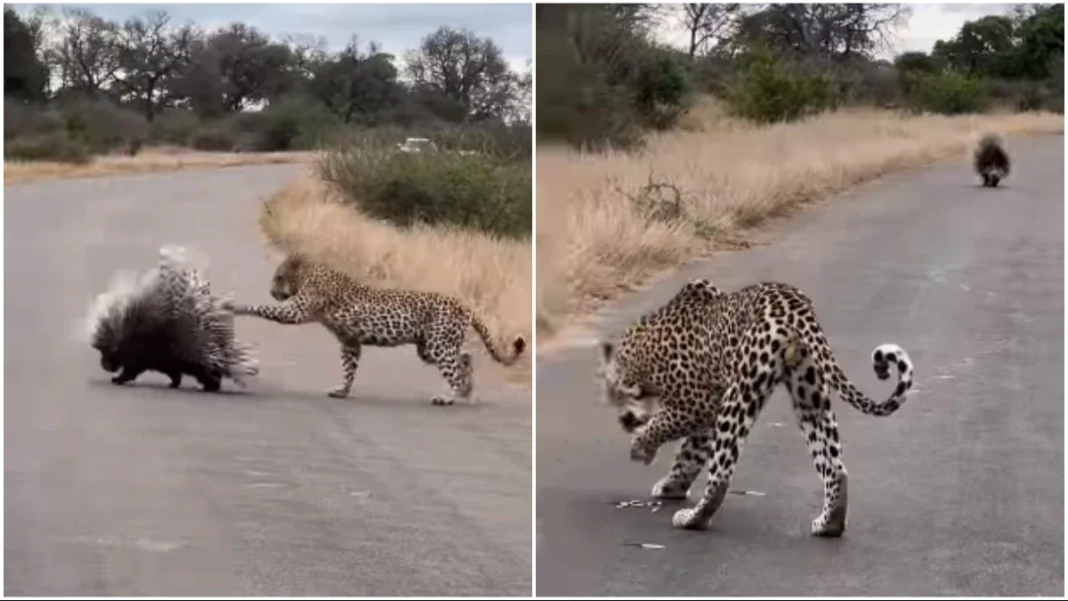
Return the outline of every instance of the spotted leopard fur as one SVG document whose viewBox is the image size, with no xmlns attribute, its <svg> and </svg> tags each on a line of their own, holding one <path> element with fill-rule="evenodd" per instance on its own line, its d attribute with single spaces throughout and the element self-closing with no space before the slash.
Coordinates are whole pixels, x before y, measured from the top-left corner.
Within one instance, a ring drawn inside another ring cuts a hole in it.
<svg viewBox="0 0 1068 601">
<path fill-rule="evenodd" d="M 458 400 L 470 400 L 473 388 L 472 358 L 464 348 L 469 326 L 474 329 L 485 345 L 493 359 L 505 365 L 515 364 L 525 348 L 525 340 L 519 335 L 513 341 L 511 355 L 507 355 L 496 347 L 485 324 L 468 308 L 456 299 L 438 293 L 378 288 L 361 284 L 346 274 L 316 263 L 299 254 L 291 254 L 276 268 L 270 293 L 281 304 L 249 306 L 234 304 L 235 314 L 255 316 L 282 324 L 320 323 L 341 342 L 342 384 L 328 392 L 329 397 L 346 398 L 350 393 L 363 346 L 394 346 L 415 344 L 418 357 L 426 363 L 436 365 L 448 384 L 448 393 L 432 397 L 434 405 L 452 405 Z"/>
<path fill-rule="evenodd" d="M 695 507 L 680 510 L 672 517 L 675 528 L 705 529 L 725 498 L 738 458 L 759 414 L 776 386 L 783 383 L 790 393 L 795 414 L 824 487 L 823 512 L 811 523 L 814 535 L 839 536 L 845 531 L 848 500 L 847 476 L 836 418 L 830 404 L 832 389 L 851 406 L 868 415 L 889 416 L 904 404 L 913 381 L 913 365 L 907 353 L 895 344 L 882 344 L 871 355 L 878 379 L 889 379 L 891 367 L 898 371 L 898 383 L 892 394 L 882 404 L 869 399 L 849 381 L 834 357 L 807 295 L 794 287 L 779 283 L 760 283 L 726 294 L 704 279 L 691 280 L 665 305 L 641 317 L 616 342 L 601 341 L 599 376 L 605 401 L 617 408 L 620 425 L 633 437 L 631 459 L 650 464 L 663 444 L 683 438 L 669 473 L 652 488 L 654 498 L 684 499 L 702 467 L 711 465 L 705 494 Z"/>
</svg>

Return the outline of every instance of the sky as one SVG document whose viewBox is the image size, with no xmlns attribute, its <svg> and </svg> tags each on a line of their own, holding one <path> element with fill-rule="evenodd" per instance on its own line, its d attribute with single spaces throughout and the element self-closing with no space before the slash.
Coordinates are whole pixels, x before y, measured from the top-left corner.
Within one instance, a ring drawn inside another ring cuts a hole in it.
<svg viewBox="0 0 1068 601">
<path fill-rule="evenodd" d="M 287 34 L 303 34 L 325 38 L 331 50 L 341 50 L 355 34 L 363 45 L 372 41 L 380 43 L 383 51 L 396 55 L 400 61 L 405 52 L 418 46 L 422 38 L 441 26 L 469 29 L 481 37 L 489 37 L 497 44 L 508 63 L 518 71 L 524 71 L 532 55 L 532 10 L 530 4 L 326 4 L 302 3 L 270 4 L 168 4 L 164 3 L 112 4 L 78 3 L 77 7 L 86 9 L 100 17 L 118 22 L 156 10 L 163 10 L 172 16 L 172 23 L 179 24 L 191 21 L 206 29 L 214 29 L 238 20 L 278 39 Z M 22 12 L 30 12 L 34 5 L 4 3 Z M 58 10 L 70 5 L 51 5 Z"/>
<path fill-rule="evenodd" d="M 958 32 L 963 23 L 989 14 L 1005 14 L 1014 5 L 1001 3 L 971 4 L 958 3 L 948 4 L 929 3 L 931 4 L 911 4 L 912 14 L 906 25 L 897 30 L 892 42 L 893 47 L 887 51 L 880 52 L 878 58 L 891 59 L 898 54 L 909 51 L 917 51 L 930 52 L 936 40 L 952 38 Z M 657 33 L 662 40 L 675 46 L 684 47 L 688 46 L 688 33 L 681 28 L 678 21 L 673 19 L 666 19 Z"/>
</svg>

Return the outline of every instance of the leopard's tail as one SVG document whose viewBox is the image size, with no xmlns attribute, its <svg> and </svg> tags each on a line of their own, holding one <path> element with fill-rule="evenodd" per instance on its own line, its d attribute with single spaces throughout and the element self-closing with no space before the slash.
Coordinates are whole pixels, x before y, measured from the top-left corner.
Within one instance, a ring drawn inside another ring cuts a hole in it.
<svg viewBox="0 0 1068 601">
<path fill-rule="evenodd" d="M 499 363 L 508 366 L 513 365 L 519 358 L 526 346 L 526 342 L 522 336 L 517 336 L 514 340 L 512 346 L 512 352 L 511 356 L 506 356 L 502 350 L 497 348 L 485 324 L 476 316 L 472 315 L 471 320 L 471 324 L 473 328 L 482 340 L 492 358 Z"/>
<path fill-rule="evenodd" d="M 896 344 L 884 344 L 877 347 L 872 354 L 873 368 L 880 381 L 890 378 L 891 365 L 898 371 L 898 383 L 890 397 L 881 403 L 876 403 L 852 384 L 838 364 L 832 358 L 832 373 L 831 385 L 837 389 L 841 398 L 850 405 L 865 414 L 882 417 L 891 415 L 903 406 L 912 387 L 914 366 L 907 352 Z"/>
</svg>

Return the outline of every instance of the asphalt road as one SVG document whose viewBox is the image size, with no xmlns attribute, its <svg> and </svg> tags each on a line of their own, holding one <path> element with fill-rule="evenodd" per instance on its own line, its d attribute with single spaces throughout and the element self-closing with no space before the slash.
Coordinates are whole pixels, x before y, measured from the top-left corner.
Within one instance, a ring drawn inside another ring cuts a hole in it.
<svg viewBox="0 0 1068 601">
<path fill-rule="evenodd" d="M 599 405 L 594 384 L 595 349 L 587 343 L 539 359 L 537 369 L 537 593 L 541 596 L 580 595 L 823 596 L 1015 596 L 1064 594 L 1064 282 L 1064 137 L 1009 139 L 1016 170 L 1003 189 L 981 190 L 964 158 L 887 179 L 806 211 L 768 231 L 765 245 L 690 266 L 648 292 L 634 295 L 599 319 L 600 332 L 616 332 L 641 313 L 665 301 L 690 277 L 709 277 L 722 288 L 735 289 L 758 280 L 780 280 L 802 287 L 814 300 L 818 314 L 842 366 L 852 380 L 877 399 L 889 393 L 891 384 L 876 380 L 868 356 L 880 342 L 904 345 L 915 361 L 918 394 L 896 415 L 882 419 L 863 416 L 840 401 L 836 404 L 850 477 L 850 526 L 841 540 L 811 537 L 810 521 L 819 514 L 822 490 L 784 392 L 779 389 L 761 416 L 739 463 L 731 489 L 764 492 L 765 496 L 729 496 L 707 532 L 678 531 L 671 528 L 672 504 L 653 514 L 649 508 L 615 508 L 610 502 L 647 497 L 652 484 L 668 471 L 675 446 L 663 449 L 651 468 L 628 461 L 629 439 L 616 424 L 614 411 Z M 705 488 L 702 476 L 691 491 L 690 505 Z M 661 544 L 663 550 L 624 546 L 629 542 Z"/>
<path fill-rule="evenodd" d="M 250 302 L 271 302 L 267 288 L 276 261 L 267 253 L 256 223 L 260 199 L 298 174 L 295 166 L 268 166 L 17 185 L 5 188 L 5 567 L 6 595 L 243 596 L 528 595 L 531 590 L 531 405 L 529 392 L 475 382 L 482 401 L 476 406 L 432 407 L 428 400 L 443 386 L 434 368 L 420 364 L 412 348 L 366 350 L 349 400 L 328 399 L 324 393 L 339 382 L 338 347 L 319 326 L 289 327 L 241 317 L 237 334 L 259 347 L 262 377 L 243 393 L 227 381 L 222 394 L 205 394 L 188 378 L 181 391 L 167 390 L 165 378 L 153 373 L 122 389 L 110 384 L 93 351 L 76 336 L 90 298 L 104 288 L 114 269 L 152 265 L 162 243 L 190 244 L 210 255 L 213 286 Z"/>
</svg>

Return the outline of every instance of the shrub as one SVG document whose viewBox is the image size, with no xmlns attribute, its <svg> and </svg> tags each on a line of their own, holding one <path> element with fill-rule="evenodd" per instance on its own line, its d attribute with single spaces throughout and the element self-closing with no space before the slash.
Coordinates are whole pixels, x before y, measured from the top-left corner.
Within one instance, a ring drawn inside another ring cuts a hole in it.
<svg viewBox="0 0 1068 601">
<path fill-rule="evenodd" d="M 509 161 L 490 154 L 467 154 L 451 151 L 403 153 L 379 136 L 364 136 L 327 153 L 318 164 L 319 177 L 336 186 L 348 201 L 370 216 L 404 227 L 420 224 L 453 225 L 508 237 L 522 238 L 530 236 L 532 215 L 531 198 L 531 170 L 529 161 Z"/>
<path fill-rule="evenodd" d="M 511 126 L 498 122 L 488 122 L 465 128 L 452 128 L 428 135 L 440 150 L 474 152 L 490 155 L 506 161 L 520 160 L 524 159 L 529 160 L 532 154 L 532 130 L 530 126 Z"/>
<path fill-rule="evenodd" d="M 118 105 L 105 99 L 68 98 L 60 103 L 60 110 L 68 137 L 83 143 L 94 153 L 105 153 L 119 148 L 128 147 L 131 141 L 148 139 L 149 126 L 146 120 L 139 112 Z"/>
<path fill-rule="evenodd" d="M 547 5 L 539 7 L 537 61 L 541 67 L 536 91 L 538 139 L 567 141 L 573 147 L 598 149 L 608 146 L 622 148 L 639 146 L 645 130 L 672 128 L 687 108 L 687 101 L 694 87 L 688 59 L 679 51 L 657 45 L 648 30 L 611 5 Z"/>
<path fill-rule="evenodd" d="M 989 105 L 990 97 L 987 85 L 980 79 L 956 72 L 948 72 L 939 74 L 909 73 L 907 78 L 908 104 L 914 111 L 923 111 L 947 115 L 952 115 L 981 112 Z"/>
<path fill-rule="evenodd" d="M 55 132 L 63 130 L 63 118 L 53 109 L 39 105 L 31 104 L 9 97 L 5 97 L 4 104 L 4 139 L 18 138 Z"/>
<path fill-rule="evenodd" d="M 640 116 L 646 127 L 663 130 L 672 128 L 687 108 L 686 101 L 692 91 L 693 84 L 691 75 L 673 51 L 660 48 L 651 48 L 637 77 L 635 102 Z"/>
<path fill-rule="evenodd" d="M 262 111 L 239 113 L 226 120 L 225 128 L 236 133 L 236 138 L 240 140 L 240 145 L 259 152 L 266 152 L 315 149 L 332 144 L 341 137 L 343 130 L 341 122 L 315 102 L 300 96 L 289 96 L 273 102 Z"/>
<path fill-rule="evenodd" d="M 726 102 L 731 112 L 737 116 L 760 123 L 792 121 L 811 114 L 819 113 L 837 104 L 837 92 L 835 82 L 825 74 L 796 65 L 789 65 L 768 49 L 751 49 L 742 57 L 741 66 L 727 92 Z"/>
<path fill-rule="evenodd" d="M 197 131 L 192 138 L 192 145 L 194 149 L 204 151 L 216 151 L 227 152 L 234 151 L 238 144 L 234 135 L 230 132 L 216 125 Z"/>
<path fill-rule="evenodd" d="M 5 159 L 10 159 L 28 161 L 51 161 L 74 164 L 86 164 L 92 159 L 88 148 L 84 143 L 70 139 L 62 132 L 57 131 L 45 134 L 39 134 L 26 137 L 16 138 L 5 141 Z"/>
<path fill-rule="evenodd" d="M 577 148 L 599 149 L 608 146 L 627 148 L 637 146 L 641 139 L 641 129 L 633 103 L 633 91 L 621 85 L 610 85 L 596 65 L 579 62 L 563 40 L 553 34 L 539 34 L 539 39 L 545 42 L 537 44 L 538 64 L 553 66 L 540 70 L 536 88 L 537 115 L 536 124 L 539 140 L 562 140 Z"/>
<path fill-rule="evenodd" d="M 190 145 L 193 137 L 200 126 L 200 121 L 196 114 L 189 110 L 173 109 L 164 111 L 157 115 L 150 127 L 150 139 L 154 141 L 183 146 Z"/>
</svg>

